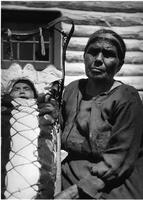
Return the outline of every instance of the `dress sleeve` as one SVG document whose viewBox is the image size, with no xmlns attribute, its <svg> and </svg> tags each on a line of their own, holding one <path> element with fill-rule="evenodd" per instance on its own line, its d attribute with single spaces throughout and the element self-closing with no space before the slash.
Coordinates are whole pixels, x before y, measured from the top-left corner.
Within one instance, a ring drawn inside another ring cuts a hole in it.
<svg viewBox="0 0 143 200">
<path fill-rule="evenodd" d="M 105 150 L 102 155 L 103 159 L 104 160 L 99 163 L 98 163 L 94 171 L 94 166 L 93 169 L 94 173 L 101 178 L 106 181 L 113 181 L 121 178 L 132 171 L 133 168 L 140 151 L 143 131 L 143 125 L 142 121 L 143 117 L 143 111 L 142 106 L 139 102 L 135 101 L 131 101 L 123 104 L 116 110 L 115 117 L 115 123 L 112 129 L 112 132 L 111 137 L 109 141 Z"/>
<path fill-rule="evenodd" d="M 90 183 L 90 187 L 88 192 L 94 199 L 101 192 L 103 188 L 110 185 L 112 186 L 117 183 L 119 184 L 124 179 L 129 176 L 133 169 L 140 151 L 143 131 L 143 121 L 142 123 L 143 115 L 143 108 L 141 102 L 136 97 L 131 100 L 123 103 L 117 106 L 114 113 L 114 123 L 112 129 L 110 138 L 104 150 L 101 154 L 102 161 L 92 165 L 91 174 L 86 178 Z M 88 189 L 84 187 L 86 182 L 88 181 L 82 180 L 79 182 L 79 186 L 83 191 Z M 96 186 L 95 190 L 90 189 L 95 186 L 94 181 L 94 176 L 98 178 L 96 182 Z"/>
</svg>

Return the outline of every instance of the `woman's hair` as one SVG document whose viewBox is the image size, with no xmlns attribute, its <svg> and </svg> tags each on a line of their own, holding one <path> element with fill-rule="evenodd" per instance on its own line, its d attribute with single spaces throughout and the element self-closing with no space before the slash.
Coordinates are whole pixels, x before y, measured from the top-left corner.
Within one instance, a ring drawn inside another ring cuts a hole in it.
<svg viewBox="0 0 143 200">
<path fill-rule="evenodd" d="M 97 41 L 101 39 L 110 41 L 112 44 L 116 46 L 118 53 L 119 59 L 124 60 L 126 51 L 126 46 L 121 36 L 119 35 L 115 32 L 109 29 L 101 29 L 97 31 L 92 34 L 89 39 L 85 47 L 84 54 L 84 56 L 86 52 L 89 45 L 93 42 Z M 112 37 L 107 37 L 110 35 Z"/>
<path fill-rule="evenodd" d="M 28 79 L 17 79 L 19 80 L 15 81 L 15 83 L 14 83 L 12 88 L 18 83 L 24 83 L 30 86 L 31 90 L 32 89 L 34 93 L 34 98 L 37 98 L 38 96 L 37 92 L 33 83 L 31 83 L 33 82 Z"/>
</svg>

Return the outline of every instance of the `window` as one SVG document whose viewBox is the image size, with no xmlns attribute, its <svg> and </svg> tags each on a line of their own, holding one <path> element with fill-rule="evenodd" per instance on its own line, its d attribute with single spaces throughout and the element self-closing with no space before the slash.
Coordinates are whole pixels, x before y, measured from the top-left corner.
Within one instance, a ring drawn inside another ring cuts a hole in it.
<svg viewBox="0 0 143 200">
<path fill-rule="evenodd" d="M 21 10 L 23 11 L 15 10 L 16 11 L 10 10 L 2 10 L 2 32 L 1 37 L 2 39 L 1 44 L 1 48 L 2 56 L 1 54 L 2 62 L 2 68 L 7 68 L 10 62 L 18 62 L 23 65 L 27 63 L 34 63 L 34 66 L 40 68 L 41 65 L 41 70 L 48 64 L 53 64 L 60 68 L 61 64 L 61 35 L 57 30 L 52 28 L 50 29 L 42 28 L 47 26 L 48 23 L 59 17 L 60 17 L 60 13 L 56 11 L 48 11 L 44 12 L 40 11 L 31 11 Z M 10 33 L 14 32 L 18 35 L 25 35 L 23 36 L 14 36 L 10 37 Z M 58 28 L 60 28 L 60 24 L 58 24 Z"/>
<path fill-rule="evenodd" d="M 2 59 L 5 60 L 14 59 L 12 60 L 38 61 L 47 61 L 50 63 L 52 63 L 52 53 L 53 45 L 52 41 L 53 39 L 50 32 L 49 31 L 45 31 L 41 36 L 38 34 L 34 36 L 30 37 L 25 41 L 21 40 L 11 39 L 11 41 L 10 42 L 8 36 L 4 35 L 2 37 Z M 42 45 L 40 41 L 40 37 L 43 37 L 44 41 L 44 46 L 45 52 L 43 56 L 42 54 Z M 51 46 L 51 50 L 50 52 L 50 48 Z"/>
</svg>

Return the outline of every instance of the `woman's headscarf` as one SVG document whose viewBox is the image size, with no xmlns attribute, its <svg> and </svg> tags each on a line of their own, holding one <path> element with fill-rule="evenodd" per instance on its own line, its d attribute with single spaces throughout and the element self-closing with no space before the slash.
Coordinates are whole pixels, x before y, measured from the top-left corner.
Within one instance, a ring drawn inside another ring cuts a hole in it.
<svg viewBox="0 0 143 200">
<path fill-rule="evenodd" d="M 126 48 L 126 46 L 121 36 L 119 35 L 115 32 L 109 29 L 101 29 L 97 31 L 92 34 L 89 39 L 85 47 L 84 54 L 84 56 L 90 44 L 94 42 L 102 39 L 103 40 L 111 42 L 112 44 L 116 46 L 118 52 L 118 56 L 120 60 L 124 60 L 125 56 Z"/>
</svg>

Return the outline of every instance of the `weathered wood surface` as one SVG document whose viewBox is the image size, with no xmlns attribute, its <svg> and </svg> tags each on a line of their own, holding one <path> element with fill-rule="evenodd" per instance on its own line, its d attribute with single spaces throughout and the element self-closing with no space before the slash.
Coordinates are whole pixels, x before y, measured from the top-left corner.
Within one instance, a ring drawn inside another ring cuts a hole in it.
<svg viewBox="0 0 143 200">
<path fill-rule="evenodd" d="M 133 51 L 128 51 L 126 54 L 125 60 L 125 64 L 143 64 L 143 52 L 136 51 L 132 52 Z M 82 51 L 67 51 L 66 54 L 66 61 L 69 62 L 83 62 L 83 56 L 84 52 Z"/>
<path fill-rule="evenodd" d="M 139 25 L 143 25 L 143 17 L 142 13 L 117 13 L 116 11 L 116 15 L 113 11 L 113 13 L 97 12 L 80 11 L 74 10 L 60 9 L 60 10 L 63 14 L 63 16 L 67 16 L 72 19 L 73 19 L 75 24 L 83 25 L 95 25 L 111 27 L 112 26 L 126 26 L 131 25 L 129 26 L 135 25 L 133 26 Z"/>
<path fill-rule="evenodd" d="M 115 26 L 110 27 L 111 29 L 119 34 L 125 39 L 143 39 L 143 26 L 129 26 L 129 25 L 126 27 L 113 27 Z M 97 26 L 96 23 L 94 27 L 94 25 L 90 26 L 92 25 L 75 25 L 75 29 L 73 35 L 73 37 L 88 37 L 94 32 L 102 28 L 107 28 L 109 27 L 101 26 Z M 65 33 L 68 33 L 70 29 L 71 25 L 70 25 L 66 23 L 62 23 L 62 27 Z"/>
<path fill-rule="evenodd" d="M 143 76 L 143 64 L 138 65 L 136 64 L 137 65 L 129 64 L 124 64 L 121 69 L 118 73 L 117 75 L 120 76 Z M 65 69 L 67 77 L 68 76 L 78 76 L 78 75 L 80 76 L 85 74 L 85 67 L 83 62 L 79 63 L 67 63 L 66 61 L 65 65 Z"/>
<path fill-rule="evenodd" d="M 117 80 L 122 81 L 122 82 L 130 85 L 133 86 L 138 90 L 143 90 L 143 76 L 118 76 L 114 78 Z"/>
<path fill-rule="evenodd" d="M 70 41 L 68 46 L 68 50 L 77 51 L 83 51 L 88 40 L 88 37 L 72 37 Z M 143 40 L 131 39 L 126 39 L 124 40 L 127 48 L 127 51 L 143 51 Z"/>
<path fill-rule="evenodd" d="M 60 11 L 62 14 L 62 16 L 67 16 L 73 20 L 75 24 L 84 25 L 94 25 L 111 27 L 112 26 L 129 26 L 143 25 L 143 16 L 141 12 L 131 13 L 124 13 L 116 12 L 116 15 L 113 11 L 112 13 L 106 12 L 96 12 L 90 11 L 74 10 L 59 8 L 55 7 L 54 10 Z M 32 10 L 36 8 L 34 7 L 27 7 L 15 5 L 11 5 L 10 7 L 9 5 L 9 9 L 23 9 Z M 39 10 L 53 10 L 53 8 L 50 8 L 46 6 L 44 8 L 40 8 L 42 9 L 36 7 L 38 11 Z M 5 7 L 3 4 L 3 8 Z"/>
<path fill-rule="evenodd" d="M 143 91 L 138 91 L 141 99 L 142 101 L 143 104 Z"/>
<path fill-rule="evenodd" d="M 136 3 L 131 1 L 115 1 L 117 2 L 111 1 L 103 1 L 105 2 L 99 1 L 82 1 L 82 3 L 79 1 L 57 1 L 42 1 L 38 2 L 30 1 L 32 2 L 26 1 L 21 2 L 17 1 L 12 1 L 8 4 L 12 4 L 29 7 L 46 8 L 52 8 L 56 7 L 60 8 L 64 8 L 72 10 L 79 10 L 94 11 L 113 12 L 143 12 L 143 2 L 141 1 L 136 1 Z M 8 5 L 6 1 L 1 3 L 4 5 Z"/>
</svg>

